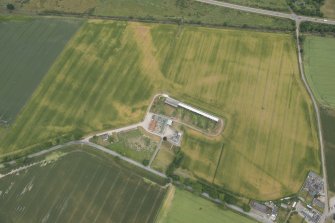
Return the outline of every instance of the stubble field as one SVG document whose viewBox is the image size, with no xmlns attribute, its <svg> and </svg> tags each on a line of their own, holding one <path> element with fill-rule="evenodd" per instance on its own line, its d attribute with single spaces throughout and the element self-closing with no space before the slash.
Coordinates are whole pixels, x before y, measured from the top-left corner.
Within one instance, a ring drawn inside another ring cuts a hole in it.
<svg viewBox="0 0 335 223">
<path fill-rule="evenodd" d="M 299 78 L 294 40 L 290 35 L 254 32 L 238 30 L 225 30 L 184 26 L 133 23 L 92 20 L 86 23 L 68 45 L 41 84 L 13 127 L 5 133 L 0 145 L 2 153 L 18 151 L 40 142 L 51 140 L 59 135 L 68 134 L 78 131 L 86 133 L 132 124 L 141 120 L 153 95 L 162 91 L 227 120 L 225 132 L 215 139 L 220 146 L 213 146 L 209 155 L 201 135 L 190 132 L 182 147 L 187 157 L 182 165 L 197 177 L 211 179 L 216 184 L 243 195 L 261 199 L 273 199 L 298 191 L 308 170 L 319 172 L 320 164 L 314 115 L 310 100 Z M 198 159 L 204 168 L 195 168 Z M 196 149 L 196 157 L 190 155 Z"/>
<path fill-rule="evenodd" d="M 102 222 L 155 222 L 159 210 L 165 194 L 165 190 L 156 184 L 150 182 L 128 169 L 121 166 L 110 158 L 103 156 L 99 153 L 89 153 L 79 148 L 73 148 L 71 152 L 46 165 L 39 165 L 31 167 L 14 175 L 10 175 L 0 179 L 0 222 L 26 222 Z"/>
</svg>

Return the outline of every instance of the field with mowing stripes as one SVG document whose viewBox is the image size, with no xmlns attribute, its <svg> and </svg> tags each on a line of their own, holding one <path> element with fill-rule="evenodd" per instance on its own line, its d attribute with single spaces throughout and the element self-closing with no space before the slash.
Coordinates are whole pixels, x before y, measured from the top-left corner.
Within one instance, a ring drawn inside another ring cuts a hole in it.
<svg viewBox="0 0 335 223">
<path fill-rule="evenodd" d="M 221 209 L 211 202 L 205 199 L 191 193 L 187 191 L 176 189 L 175 193 L 171 192 L 167 198 L 164 206 L 165 208 L 161 210 L 160 217 L 157 223 L 201 223 L 205 222 L 218 223 L 254 223 L 255 221 L 248 218 L 235 213 L 229 210 L 225 210 Z"/>
<path fill-rule="evenodd" d="M 145 223 L 154 222 L 166 191 L 156 184 L 144 179 L 130 170 L 113 161 L 112 158 L 104 156 L 98 152 L 90 153 L 80 150 L 74 150 L 46 165 L 38 165 L 21 172 L 18 174 L 10 175 L 0 179 L 0 222 L 22 222 L 26 223 L 45 222 L 121 222 L 130 223 L 141 222 Z"/>
<path fill-rule="evenodd" d="M 18 18 L 15 20 L 3 20 L 0 17 L 0 107 L 0 125 L 2 120 L 9 121 L 13 121 L 19 112 L 31 95 L 56 58 L 60 53 L 67 42 L 76 31 L 81 23 L 79 20 L 68 20 L 44 19 L 36 20 L 32 18 Z"/>
<path fill-rule="evenodd" d="M 329 106 L 335 108 L 335 92 L 334 88 L 335 84 L 335 76 L 334 72 L 335 68 L 334 58 L 335 54 L 335 38 L 327 37 L 307 36 L 304 42 L 304 64 L 307 77 L 309 83 L 318 101 L 324 105 Z"/>
<path fill-rule="evenodd" d="M 227 30 L 197 27 L 90 20 L 85 24 L 68 45 L 35 92 L 33 98 L 25 108 L 13 127 L 4 133 L 0 145 L 3 154 L 20 151 L 40 142 L 52 141 L 60 135 L 74 134 L 75 132 L 90 133 L 100 130 L 114 128 L 141 121 L 154 94 L 163 91 L 192 105 L 226 119 L 226 125 L 223 134 L 211 141 L 194 132 L 188 131 L 181 148 L 187 156 L 182 166 L 196 176 L 202 178 L 240 194 L 260 199 L 273 199 L 298 191 L 309 169 L 319 172 L 320 165 L 315 120 L 310 100 L 299 77 L 294 39 L 288 34 L 266 33 L 237 30 Z M 210 151 L 205 149 L 210 144 Z"/>
</svg>

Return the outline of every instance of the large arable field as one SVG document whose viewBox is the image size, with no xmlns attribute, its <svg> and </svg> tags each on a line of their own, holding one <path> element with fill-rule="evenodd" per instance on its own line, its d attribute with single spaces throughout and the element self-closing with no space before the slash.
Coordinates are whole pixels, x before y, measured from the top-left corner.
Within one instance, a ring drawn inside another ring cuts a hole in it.
<svg viewBox="0 0 335 223">
<path fill-rule="evenodd" d="M 169 194 L 163 207 L 160 213 L 160 218 L 158 219 L 158 223 L 201 223 L 205 222 L 218 223 L 255 223 L 255 221 L 247 218 L 228 210 L 224 210 L 219 208 L 213 203 L 205 199 L 186 191 L 178 189 L 173 193 Z"/>
<path fill-rule="evenodd" d="M 140 0 L 111 0 L 107 1 L 99 0 L 88 0 L 84 2 L 77 0 L 58 1 L 50 0 L 35 0 L 25 1 L 19 4 L 14 0 L 12 1 L 18 11 L 27 12 L 44 12 L 56 14 L 59 13 L 66 13 L 87 14 L 95 16 L 108 16 L 132 19 L 142 19 L 164 21 L 179 21 L 195 23 L 199 23 L 215 25 L 246 26 L 257 28 L 288 30 L 294 30 L 294 24 L 289 20 L 270 17 L 249 13 L 242 12 L 235 10 L 214 6 L 197 2 L 193 0 Z M 266 1 L 262 1 L 262 5 L 266 3 L 267 6 L 277 1 L 271 0 L 270 4 Z M 0 3 L 7 4 L 9 0 L 0 0 Z M 276 5 L 282 5 L 277 3 Z"/>
<path fill-rule="evenodd" d="M 335 54 L 335 38 L 331 38 L 312 36 L 307 36 L 304 42 L 304 63 L 305 69 L 307 76 L 308 81 L 316 97 L 321 104 L 335 108 L 335 92 L 334 88 L 335 84 L 335 72 L 334 74 L 335 66 L 334 60 Z"/>
<path fill-rule="evenodd" d="M 22 108 L 51 66 L 67 42 L 76 31 L 81 23 L 80 20 L 71 20 L 41 19 L 25 18 L 10 20 L 3 20 L 0 16 L 0 108 L 0 126 L 2 121 L 13 121 L 16 115 Z"/>
<path fill-rule="evenodd" d="M 18 173 L 0 178 L 0 222 L 32 223 L 39 222 L 87 222 L 91 223 L 98 222 L 127 222 L 131 223 L 138 222 L 144 223 L 155 222 L 159 210 L 165 195 L 165 190 L 156 184 L 145 179 L 128 169 L 115 162 L 112 158 L 104 156 L 99 152 L 90 153 L 85 150 L 74 148 L 65 155 L 60 154 L 52 155 L 46 160 L 54 160 L 47 164 L 36 165 Z"/>
<path fill-rule="evenodd" d="M 159 92 L 167 92 L 174 97 L 226 119 L 226 125 L 223 134 L 210 141 L 197 133 L 188 130 L 181 149 L 187 157 L 182 165 L 194 177 L 204 178 L 236 193 L 259 199 L 274 199 L 298 191 L 309 169 L 319 173 L 320 165 L 318 143 L 313 109 L 307 93 L 300 79 L 294 40 L 290 34 L 266 33 L 237 30 L 230 30 L 183 26 L 89 20 L 72 39 L 54 64 L 13 126 L 1 132 L 0 148 L 3 155 L 20 152 L 42 142 L 51 141 L 60 136 L 80 132 L 86 134 L 101 130 L 114 128 L 138 122 L 142 119 L 153 96 Z"/>
<path fill-rule="evenodd" d="M 335 110 L 328 109 L 324 108 L 321 108 L 321 115 L 322 123 L 323 135 L 325 143 L 326 161 L 327 172 L 328 180 L 329 187 L 331 191 L 335 192 L 335 167 L 334 163 L 335 155 Z"/>
</svg>

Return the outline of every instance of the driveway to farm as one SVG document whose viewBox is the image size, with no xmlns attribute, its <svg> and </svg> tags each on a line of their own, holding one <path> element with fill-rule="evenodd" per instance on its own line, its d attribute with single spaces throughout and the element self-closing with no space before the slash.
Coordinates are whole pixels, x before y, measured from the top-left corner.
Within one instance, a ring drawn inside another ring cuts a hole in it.
<svg viewBox="0 0 335 223">
<path fill-rule="evenodd" d="M 260 14 L 270 16 L 282 18 L 290 19 L 300 23 L 306 21 L 318 23 L 325 24 L 335 25 L 335 20 L 320 18 L 304 16 L 297 15 L 293 13 L 286 13 L 269 10 L 267 10 L 245 6 L 238 5 L 215 0 L 194 0 L 196 1 L 204 3 L 218 6 L 233 9 L 247 12 Z"/>
</svg>

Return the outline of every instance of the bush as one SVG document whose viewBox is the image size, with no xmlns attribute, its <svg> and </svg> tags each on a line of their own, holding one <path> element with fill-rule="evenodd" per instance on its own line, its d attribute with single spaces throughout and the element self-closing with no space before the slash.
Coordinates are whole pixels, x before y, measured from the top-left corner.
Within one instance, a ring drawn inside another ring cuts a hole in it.
<svg viewBox="0 0 335 223">
<path fill-rule="evenodd" d="M 197 182 L 196 182 L 192 184 L 193 191 L 197 194 L 201 194 L 203 192 L 203 188 L 201 183 Z"/>
<path fill-rule="evenodd" d="M 228 194 L 226 194 L 224 200 L 225 202 L 229 204 L 233 204 L 233 205 L 237 203 L 238 199 L 233 196 Z"/>
<path fill-rule="evenodd" d="M 223 201 L 224 201 L 225 197 L 225 194 L 223 193 L 219 193 L 218 198 Z"/>
<path fill-rule="evenodd" d="M 173 175 L 175 174 L 171 175 L 171 178 L 176 181 L 179 181 L 180 179 L 181 178 L 177 175 Z"/>
<path fill-rule="evenodd" d="M 175 169 L 179 167 L 184 157 L 183 151 L 182 153 L 180 150 L 176 153 L 176 155 L 173 161 L 168 167 L 165 173 L 166 173 L 166 175 L 171 177 L 173 174 L 175 170 Z"/>
<path fill-rule="evenodd" d="M 324 24 L 320 24 L 309 22 L 302 22 L 300 26 L 300 28 L 301 32 L 318 33 L 322 35 L 325 33 L 331 33 L 335 34 L 335 26 L 333 25 Z"/>
<path fill-rule="evenodd" d="M 12 10 L 11 11 L 15 9 L 15 6 L 13 4 L 9 3 L 10 4 L 6 4 L 8 5 L 6 6 L 8 10 Z"/>
<path fill-rule="evenodd" d="M 287 2 L 291 9 L 295 12 L 299 14 L 301 14 L 309 16 L 317 16 L 322 17 L 323 15 L 320 9 L 320 7 L 324 4 L 324 0 L 298 0 L 300 1 L 294 0 L 287 0 Z"/>
<path fill-rule="evenodd" d="M 148 166 L 150 162 L 148 159 L 144 159 L 142 162 L 142 163 L 144 166 Z"/>
<path fill-rule="evenodd" d="M 250 205 L 246 204 L 243 204 L 242 208 L 244 212 L 250 212 L 251 208 Z"/>
</svg>

